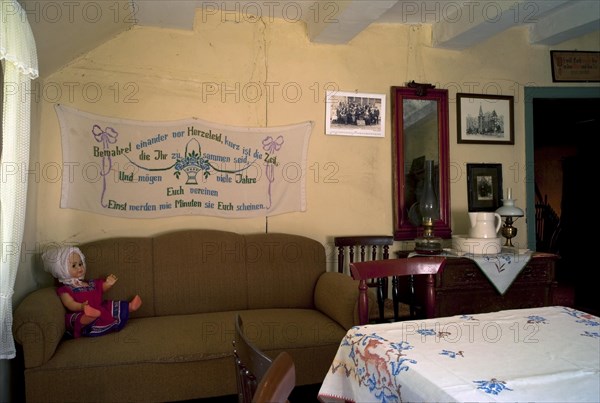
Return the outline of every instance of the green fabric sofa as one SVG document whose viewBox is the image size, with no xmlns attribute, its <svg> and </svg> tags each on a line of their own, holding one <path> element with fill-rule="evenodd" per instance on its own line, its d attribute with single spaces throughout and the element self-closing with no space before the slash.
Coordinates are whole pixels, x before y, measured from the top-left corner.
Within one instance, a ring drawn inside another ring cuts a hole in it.
<svg viewBox="0 0 600 403">
<path fill-rule="evenodd" d="M 143 306 L 132 314 L 127 326 L 119 332 L 94 338 L 64 339 L 65 311 L 53 287 L 36 290 L 25 298 L 15 311 L 13 327 L 15 339 L 23 348 L 26 401 L 173 401 L 236 394 L 236 386 L 232 350 L 235 312 L 241 312 L 247 335 L 261 348 L 272 357 L 286 350 L 294 357 L 298 385 L 318 383 L 322 381 L 347 330 L 357 322 L 357 284 L 350 276 L 326 271 L 326 254 L 323 244 L 306 237 L 288 234 L 243 234 L 214 230 L 183 230 L 149 237 L 111 238 L 78 245 L 86 257 L 87 278 L 95 278 L 114 273 L 120 279 L 104 297 L 108 299 L 129 299 L 137 293 L 143 298 Z"/>
</svg>

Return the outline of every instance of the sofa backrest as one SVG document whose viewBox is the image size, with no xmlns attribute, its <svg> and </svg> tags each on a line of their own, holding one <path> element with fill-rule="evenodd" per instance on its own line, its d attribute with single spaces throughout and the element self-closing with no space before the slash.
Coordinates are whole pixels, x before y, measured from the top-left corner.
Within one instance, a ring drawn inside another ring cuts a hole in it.
<svg viewBox="0 0 600 403">
<path fill-rule="evenodd" d="M 153 275 L 152 238 L 134 237 L 117 237 L 86 243 L 79 246 L 85 257 L 87 270 L 86 279 L 105 278 L 110 274 L 114 274 L 118 277 L 118 281 L 105 295 L 105 299 L 124 300 L 129 300 L 138 294 L 142 297 L 143 304 L 139 310 L 131 314 L 132 317 L 139 317 L 156 316 L 153 301 L 155 297 Z"/>
<path fill-rule="evenodd" d="M 314 291 L 319 276 L 326 271 L 326 263 L 325 250 L 322 244 L 312 239 L 296 235 L 273 233 L 269 234 L 260 234 L 246 235 L 246 258 L 248 294 L 248 308 L 252 309 L 271 308 L 314 308 Z"/>
<path fill-rule="evenodd" d="M 105 296 L 111 299 L 129 299 L 138 293 L 144 302 L 140 310 L 133 313 L 132 317 L 156 316 L 267 308 L 312 308 L 314 291 L 318 278 L 326 269 L 325 249 L 319 242 L 303 236 L 276 233 L 243 235 L 231 232 L 215 230 L 183 230 L 147 237 L 111 238 L 79 245 L 85 256 L 88 272 L 87 278 L 98 278 L 113 273 L 120 279 Z"/>
<path fill-rule="evenodd" d="M 247 288 L 245 282 L 239 280 L 245 278 L 245 263 L 244 236 L 235 233 L 215 230 L 185 230 L 155 236 L 153 241 L 155 301 L 157 316 L 247 309 Z"/>
</svg>

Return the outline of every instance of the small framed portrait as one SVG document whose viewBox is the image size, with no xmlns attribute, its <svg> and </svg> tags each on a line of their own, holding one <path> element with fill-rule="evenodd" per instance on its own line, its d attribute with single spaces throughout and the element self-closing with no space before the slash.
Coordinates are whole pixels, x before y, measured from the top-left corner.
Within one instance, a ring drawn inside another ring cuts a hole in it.
<svg viewBox="0 0 600 403">
<path fill-rule="evenodd" d="M 501 206 L 502 194 L 502 164 L 477 164 L 467 163 L 467 170 L 468 212 L 493 212 Z"/>
<path fill-rule="evenodd" d="M 332 135 L 378 137 L 385 137 L 385 123 L 386 99 L 385 94 L 376 94 L 333 91 L 327 91 L 326 102 L 326 135 Z"/>
</svg>

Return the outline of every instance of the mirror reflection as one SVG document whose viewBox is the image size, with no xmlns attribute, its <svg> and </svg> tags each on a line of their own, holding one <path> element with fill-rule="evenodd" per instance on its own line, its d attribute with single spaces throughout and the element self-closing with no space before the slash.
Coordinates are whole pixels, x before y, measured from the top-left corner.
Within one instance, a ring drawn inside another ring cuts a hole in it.
<svg viewBox="0 0 600 403">
<path fill-rule="evenodd" d="M 433 174 L 433 186 L 437 200 L 439 200 L 439 164 L 437 135 L 433 139 L 428 133 L 437 133 L 438 129 L 437 108 L 437 101 L 433 100 L 413 99 L 403 99 L 403 126 L 404 138 L 405 190 L 404 197 L 406 202 L 407 216 L 412 225 L 417 226 L 421 225 L 422 215 L 419 207 L 425 183 L 425 160 L 432 160 L 434 169 Z"/>
<path fill-rule="evenodd" d="M 428 88 L 426 92 L 407 87 L 392 87 L 394 182 L 394 239 L 399 240 L 414 239 L 422 233 L 422 217 L 420 203 L 426 179 L 425 170 L 426 161 L 432 161 L 433 169 L 431 179 L 439 207 L 434 219 L 433 229 L 435 236 L 446 238 L 451 237 L 449 206 L 448 110 L 447 91 Z"/>
</svg>

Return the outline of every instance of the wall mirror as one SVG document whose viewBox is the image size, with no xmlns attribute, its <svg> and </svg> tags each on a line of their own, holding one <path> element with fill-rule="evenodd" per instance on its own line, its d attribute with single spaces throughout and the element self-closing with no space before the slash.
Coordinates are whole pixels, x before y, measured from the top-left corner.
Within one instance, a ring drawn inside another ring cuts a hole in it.
<svg viewBox="0 0 600 403">
<path fill-rule="evenodd" d="M 419 206 L 420 196 L 425 178 L 424 167 L 426 160 L 433 160 L 434 169 L 433 180 L 439 205 L 439 217 L 434 220 L 434 235 L 443 238 L 451 237 L 450 218 L 449 175 L 448 94 L 447 90 L 434 89 L 429 85 L 422 85 L 411 83 L 413 87 L 392 87 L 391 99 L 392 103 L 392 124 L 394 203 L 394 240 L 413 239 L 421 234 L 421 217 Z"/>
</svg>

